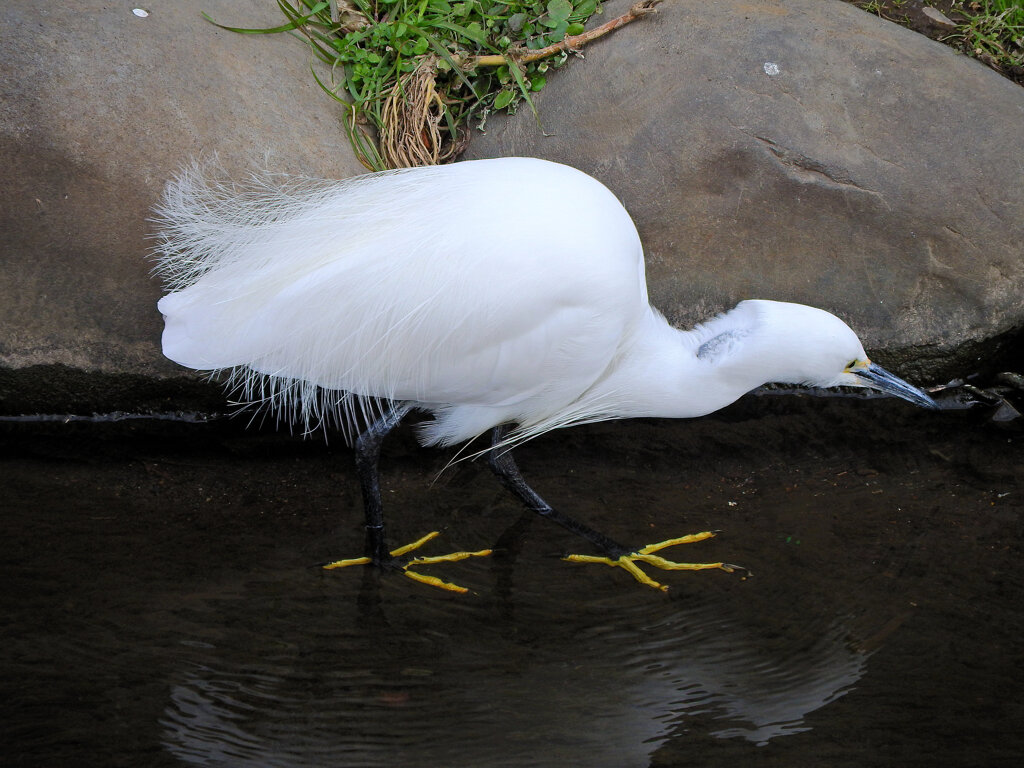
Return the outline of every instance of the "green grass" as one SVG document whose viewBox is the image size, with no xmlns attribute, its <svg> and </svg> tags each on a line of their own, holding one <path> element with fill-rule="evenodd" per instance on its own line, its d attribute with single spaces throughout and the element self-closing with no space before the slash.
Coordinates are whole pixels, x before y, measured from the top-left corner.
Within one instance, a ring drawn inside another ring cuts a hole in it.
<svg viewBox="0 0 1024 768">
<path fill-rule="evenodd" d="M 312 66 L 314 76 L 323 89 L 347 106 L 349 137 L 360 160 L 371 169 L 449 159 L 464 146 L 470 120 L 485 121 L 489 113 L 500 110 L 513 111 L 524 101 L 533 110 L 531 95 L 545 87 L 548 70 L 561 66 L 569 55 L 564 51 L 550 51 L 538 59 L 530 55 L 584 32 L 584 22 L 601 10 L 600 0 L 341 0 L 337 3 L 321 0 L 276 0 L 287 22 L 268 29 L 223 28 L 246 34 L 291 33 L 302 37 L 319 60 L 328 66 L 329 77 Z"/>
<path fill-rule="evenodd" d="M 886 19 L 917 30 L 987 64 L 1015 81 L 1024 85 L 1024 0 L 932 0 L 929 4 L 944 13 L 956 27 L 946 31 L 931 22 L 922 22 L 924 15 L 920 6 L 911 7 L 909 0 L 847 0 L 864 10 Z"/>
<path fill-rule="evenodd" d="M 961 50 L 982 60 L 998 69 L 1012 69 L 1024 67 L 1024 3 L 1020 0 L 958 0 L 953 6 L 953 10 L 963 17 L 954 33 L 943 39 L 957 44 Z"/>
<path fill-rule="evenodd" d="M 856 3 L 861 9 L 897 23 L 906 24 L 910 19 L 904 14 L 900 13 L 900 9 L 905 5 L 907 0 L 871 0 L 868 2 L 860 2 Z"/>
</svg>

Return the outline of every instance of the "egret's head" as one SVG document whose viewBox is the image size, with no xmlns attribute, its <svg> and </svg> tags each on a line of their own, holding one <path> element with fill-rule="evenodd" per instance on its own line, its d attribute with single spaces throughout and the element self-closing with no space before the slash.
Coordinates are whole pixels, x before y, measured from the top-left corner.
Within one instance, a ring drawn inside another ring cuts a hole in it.
<svg viewBox="0 0 1024 768">
<path fill-rule="evenodd" d="M 792 367 L 793 383 L 804 383 L 819 387 L 849 386 L 854 387 L 866 387 L 904 399 L 923 407 L 936 408 L 936 404 L 926 393 L 871 362 L 856 334 L 843 321 L 826 311 L 802 305 L 773 302 L 758 302 L 766 309 L 767 320 L 780 344 L 780 353 L 788 358 L 787 364 Z"/>
</svg>

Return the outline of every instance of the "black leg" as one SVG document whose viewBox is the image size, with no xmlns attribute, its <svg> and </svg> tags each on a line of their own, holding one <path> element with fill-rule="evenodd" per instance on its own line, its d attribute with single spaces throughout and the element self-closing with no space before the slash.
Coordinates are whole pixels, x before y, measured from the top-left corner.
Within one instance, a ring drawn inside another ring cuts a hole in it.
<svg viewBox="0 0 1024 768">
<path fill-rule="evenodd" d="M 497 474 L 504 486 L 523 502 L 531 510 L 589 541 L 613 559 L 630 553 L 631 550 L 584 524 L 555 510 L 529 486 L 521 474 L 512 457 L 510 449 L 499 446 L 510 429 L 510 425 L 500 425 L 492 430 L 492 447 L 488 454 L 488 462 L 491 469 Z"/>
<path fill-rule="evenodd" d="M 663 590 L 668 588 L 652 579 L 637 565 L 642 563 L 664 570 L 693 570 L 720 569 L 731 573 L 738 567 L 724 563 L 679 563 L 667 560 L 655 553 L 672 546 L 700 541 L 710 538 L 715 535 L 708 531 L 675 538 L 635 549 L 625 547 L 595 530 L 553 509 L 526 483 L 511 456 L 509 448 L 500 446 L 510 427 L 503 425 L 495 428 L 492 433 L 492 445 L 487 457 L 490 467 L 499 477 L 504 485 L 529 508 L 541 516 L 553 521 L 590 542 L 605 553 L 604 557 L 584 555 L 569 555 L 566 560 L 579 563 L 601 563 L 625 569 L 638 581 L 646 585 Z"/>
<path fill-rule="evenodd" d="M 386 562 L 389 558 L 385 540 L 385 534 L 379 477 L 379 458 L 384 438 L 396 427 L 412 408 L 408 404 L 403 404 L 386 413 L 359 435 L 354 444 L 357 473 L 360 481 L 364 506 L 366 533 L 366 554 L 378 565 Z"/>
<path fill-rule="evenodd" d="M 386 544 L 378 466 L 383 440 L 401 421 L 412 408 L 407 404 L 401 404 L 386 413 L 359 435 L 355 442 L 356 469 L 360 480 L 364 505 L 366 536 L 366 556 L 339 560 L 324 564 L 323 568 L 330 570 L 358 565 L 370 565 L 397 570 L 413 580 L 450 591 L 465 593 L 467 588 L 415 571 L 412 567 L 447 562 L 455 562 L 472 557 L 489 556 L 492 550 L 462 551 L 432 556 L 407 556 L 441 534 L 434 531 L 409 544 L 390 551 Z"/>
</svg>

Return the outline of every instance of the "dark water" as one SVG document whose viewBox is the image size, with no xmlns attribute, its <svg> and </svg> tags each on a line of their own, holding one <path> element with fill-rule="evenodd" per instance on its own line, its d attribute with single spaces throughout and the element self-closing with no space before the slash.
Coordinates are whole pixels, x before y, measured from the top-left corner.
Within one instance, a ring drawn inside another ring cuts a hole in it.
<svg viewBox="0 0 1024 768">
<path fill-rule="evenodd" d="M 463 463 L 439 475 L 451 453 L 418 450 L 406 432 L 386 448 L 383 485 L 393 539 L 404 543 L 438 527 L 444 534 L 429 549 L 498 547 L 493 558 L 436 566 L 429 572 L 471 587 L 467 596 L 444 594 L 393 574 L 378 581 L 364 568 L 324 573 L 315 563 L 361 552 L 358 492 L 347 449 L 224 425 L 148 423 L 0 425 L 3 550 L 0 764 L 17 766 L 639 766 L 1010 766 L 1024 757 L 1022 515 L 1024 503 L 1021 430 L 995 427 L 975 413 L 925 413 L 902 403 L 756 397 L 710 419 L 688 422 L 623 422 L 568 430 L 541 438 L 517 453 L 524 473 L 550 502 L 620 540 L 638 545 L 712 527 L 719 537 L 680 549 L 678 559 L 737 561 L 753 571 L 748 578 L 718 572 L 653 574 L 672 586 L 666 595 L 638 585 L 619 569 L 564 563 L 557 555 L 579 549 L 568 533 L 523 514 L 483 466 Z"/>
</svg>

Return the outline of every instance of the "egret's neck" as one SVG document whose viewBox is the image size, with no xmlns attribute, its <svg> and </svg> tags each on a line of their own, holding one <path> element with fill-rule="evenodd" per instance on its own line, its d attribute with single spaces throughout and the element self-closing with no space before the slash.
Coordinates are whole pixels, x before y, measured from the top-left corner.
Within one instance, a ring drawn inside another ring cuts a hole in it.
<svg viewBox="0 0 1024 768">
<path fill-rule="evenodd" d="M 659 418 L 686 418 L 705 415 L 728 405 L 766 381 L 754 370 L 723 371 L 721 367 L 697 356 L 703 336 L 699 331 L 683 331 L 673 327 L 659 314 L 652 310 L 644 320 L 630 344 L 624 345 L 621 357 L 612 364 L 609 375 L 594 385 L 583 398 L 593 403 L 594 408 L 609 411 L 608 418 L 654 417 Z"/>
</svg>

